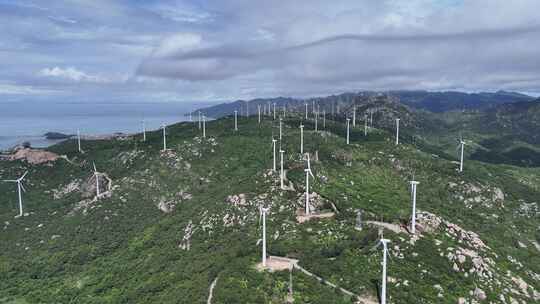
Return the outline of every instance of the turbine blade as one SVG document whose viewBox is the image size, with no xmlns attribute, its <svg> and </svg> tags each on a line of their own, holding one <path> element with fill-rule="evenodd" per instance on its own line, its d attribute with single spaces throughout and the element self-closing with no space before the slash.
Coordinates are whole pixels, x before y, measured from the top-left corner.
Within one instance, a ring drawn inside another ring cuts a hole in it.
<svg viewBox="0 0 540 304">
<path fill-rule="evenodd" d="M 93 167 L 95 172 L 97 173 L 97 171 L 96 166 L 94 161 L 93 163 Z"/>
<path fill-rule="evenodd" d="M 24 179 L 24 178 L 28 173 L 28 171 L 27 171 L 19 178 L 20 180 Z"/>
<path fill-rule="evenodd" d="M 22 192 L 26 192 L 26 190 L 23 184 L 24 183 L 20 183 L 21 189 L 24 191 Z"/>
</svg>

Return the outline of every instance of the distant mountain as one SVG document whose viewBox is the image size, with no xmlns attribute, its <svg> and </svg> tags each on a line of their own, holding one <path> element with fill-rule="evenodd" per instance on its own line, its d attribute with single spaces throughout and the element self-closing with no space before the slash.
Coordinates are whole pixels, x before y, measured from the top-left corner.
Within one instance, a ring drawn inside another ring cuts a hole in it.
<svg viewBox="0 0 540 304">
<path fill-rule="evenodd" d="M 531 96 L 513 92 L 499 91 L 492 93 L 487 92 L 475 93 L 467 93 L 454 91 L 440 92 L 416 91 L 394 91 L 390 93 L 398 96 L 403 103 L 415 108 L 427 110 L 433 112 L 444 112 L 454 110 L 460 110 L 464 109 L 469 110 L 490 108 L 500 104 L 528 101 L 534 100 Z"/>
<path fill-rule="evenodd" d="M 302 110 L 305 103 L 312 106 L 317 103 L 321 111 L 326 110 L 328 114 L 332 112 L 338 113 L 340 108 L 342 109 L 354 103 L 358 103 L 359 99 L 364 100 L 369 99 L 373 101 L 377 98 L 383 96 L 391 96 L 398 101 L 412 108 L 436 112 L 444 112 L 454 110 L 481 110 L 488 109 L 501 104 L 530 101 L 534 98 L 520 93 L 501 91 L 491 93 L 487 92 L 477 93 L 468 93 L 452 91 L 444 92 L 412 91 L 396 91 L 384 92 L 363 91 L 361 92 L 347 92 L 342 94 L 323 97 L 305 98 L 307 99 L 285 97 L 269 98 L 259 98 L 248 101 L 240 100 L 228 103 L 224 103 L 209 107 L 198 109 L 193 112 L 194 115 L 199 111 L 204 112 L 207 116 L 215 118 L 231 115 L 235 110 L 244 115 L 248 109 L 251 114 L 255 113 L 260 105 L 261 109 L 273 107 L 274 102 L 279 110 L 284 107 Z"/>
</svg>

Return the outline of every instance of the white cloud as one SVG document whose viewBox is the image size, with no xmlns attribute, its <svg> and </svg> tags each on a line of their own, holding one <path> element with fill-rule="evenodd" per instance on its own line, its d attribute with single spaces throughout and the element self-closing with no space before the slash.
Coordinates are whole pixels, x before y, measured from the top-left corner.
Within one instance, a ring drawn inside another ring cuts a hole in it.
<svg viewBox="0 0 540 304">
<path fill-rule="evenodd" d="M 38 75 L 45 77 L 50 77 L 63 79 L 78 82 L 101 83 L 110 83 L 115 81 L 112 79 L 100 76 L 87 74 L 87 73 L 79 70 L 73 67 L 69 67 L 64 69 L 59 67 L 55 67 L 53 68 L 45 68 L 39 71 Z"/>
<path fill-rule="evenodd" d="M 176 53 L 186 52 L 197 48 L 201 46 L 202 41 L 202 37 L 198 34 L 186 33 L 176 33 L 178 34 L 171 35 L 162 40 L 158 47 L 155 50 L 154 55 L 160 57 L 168 56 L 172 55 Z"/>
</svg>

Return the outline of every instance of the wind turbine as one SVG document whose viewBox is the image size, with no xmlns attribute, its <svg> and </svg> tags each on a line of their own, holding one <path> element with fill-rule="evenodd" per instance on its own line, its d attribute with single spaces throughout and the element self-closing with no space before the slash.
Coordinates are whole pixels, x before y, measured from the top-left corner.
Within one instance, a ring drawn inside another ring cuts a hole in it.
<svg viewBox="0 0 540 304">
<path fill-rule="evenodd" d="M 356 106 L 354 106 L 353 109 L 353 129 L 356 125 Z"/>
<path fill-rule="evenodd" d="M 276 144 L 277 140 L 273 138 L 272 140 L 273 146 L 273 170 L 275 173 L 276 169 Z"/>
<path fill-rule="evenodd" d="M 315 118 L 315 122 L 314 129 L 315 127 L 315 132 L 318 132 L 318 114 L 319 114 L 317 110 L 314 114 Z"/>
<path fill-rule="evenodd" d="M 235 118 L 234 123 L 234 130 L 237 131 L 238 131 L 237 122 L 237 115 L 238 111 L 236 109 L 234 112 L 234 120 Z"/>
<path fill-rule="evenodd" d="M 80 130 L 78 129 L 77 128 L 77 133 L 78 149 L 79 153 L 82 153 L 81 144 Z"/>
<path fill-rule="evenodd" d="M 206 131 L 205 127 L 206 121 L 206 117 L 204 114 L 202 118 L 203 120 L 202 119 L 203 131 L 203 138 L 206 138 Z"/>
<path fill-rule="evenodd" d="M 262 217 L 262 263 L 263 267 L 266 267 L 266 262 L 267 258 L 266 253 L 266 214 L 269 210 L 269 208 L 260 207 L 259 212 L 260 210 L 260 214 L 259 221 Z"/>
<path fill-rule="evenodd" d="M 326 113 L 324 109 L 323 111 L 323 129 L 325 129 L 326 123 Z"/>
<path fill-rule="evenodd" d="M 460 148 L 460 165 L 459 172 L 463 172 L 464 153 L 464 147 L 466 143 L 460 135 L 459 143 L 458 148 L 459 150 Z"/>
<path fill-rule="evenodd" d="M 381 304 L 386 304 L 386 293 L 387 273 L 387 263 L 388 249 L 388 245 L 391 241 L 392 240 L 382 238 L 376 246 L 375 248 L 379 247 L 381 244 L 383 248 L 383 260 L 382 267 L 383 265 L 382 274 L 382 278 L 381 297 Z"/>
<path fill-rule="evenodd" d="M 306 175 L 306 183 L 305 202 L 305 214 L 308 215 L 309 215 L 310 212 L 309 207 L 309 178 L 310 174 L 313 178 L 314 176 L 311 170 L 310 163 L 309 155 L 308 153 L 307 160 L 307 168 L 305 169 Z"/>
<path fill-rule="evenodd" d="M 261 107 L 262 106 L 258 105 L 258 122 L 260 125 L 261 121 Z"/>
<path fill-rule="evenodd" d="M 410 181 L 411 186 L 412 204 L 412 215 L 411 230 L 412 234 L 415 234 L 416 222 L 416 202 L 417 186 L 419 183 L 419 182 L 414 180 L 414 176 L 412 181 Z"/>
<path fill-rule="evenodd" d="M 349 137 L 349 132 L 350 134 L 349 130 L 350 120 L 349 118 L 346 119 L 347 123 L 347 133 L 346 142 L 348 146 L 350 142 Z"/>
<path fill-rule="evenodd" d="M 364 135 L 367 136 L 367 127 L 368 129 L 367 120 L 367 115 L 364 115 L 364 122 L 365 120 L 364 127 Z"/>
<path fill-rule="evenodd" d="M 202 124 L 201 117 L 201 111 L 198 111 L 198 127 L 200 131 L 201 127 L 201 122 Z"/>
<path fill-rule="evenodd" d="M 189 116 L 190 122 L 193 122 L 192 116 L 192 112 L 189 112 Z"/>
<path fill-rule="evenodd" d="M 370 110 L 370 128 L 374 127 L 373 126 L 373 112 L 374 111 Z"/>
<path fill-rule="evenodd" d="M 280 158 L 281 156 L 280 163 L 280 186 L 281 190 L 285 190 L 284 187 L 284 153 L 285 151 L 280 149 Z"/>
<path fill-rule="evenodd" d="M 143 141 L 146 141 L 146 132 L 145 121 L 143 118 L 142 123 L 143 139 Z"/>
<path fill-rule="evenodd" d="M 398 118 L 396 118 L 396 132 L 395 145 L 399 145 L 399 125 L 400 119 Z"/>
<path fill-rule="evenodd" d="M 279 121 L 279 138 L 281 144 L 282 141 L 282 119 L 280 116 Z"/>
<path fill-rule="evenodd" d="M 300 135 L 301 139 L 300 152 L 302 155 L 304 150 L 303 147 L 303 131 L 304 125 L 300 124 Z"/>
<path fill-rule="evenodd" d="M 276 103 L 273 103 L 273 118 L 275 121 L 276 117 Z"/>
<path fill-rule="evenodd" d="M 308 105 L 309 104 L 305 103 L 305 118 L 307 121 L 308 117 Z"/>
<path fill-rule="evenodd" d="M 167 149 L 166 144 L 166 128 L 165 124 L 162 124 L 163 136 L 163 150 L 161 151 L 165 151 Z"/>
<path fill-rule="evenodd" d="M 96 182 L 96 198 L 100 199 L 99 198 L 100 196 L 99 179 L 99 174 L 100 174 L 97 170 L 94 162 L 93 161 L 94 175 Z"/>
<path fill-rule="evenodd" d="M 23 214 L 23 206 L 22 195 L 21 191 L 27 192 L 26 191 L 22 182 L 26 175 L 27 175 L 28 171 L 26 171 L 21 177 L 15 180 L 2 180 L 5 182 L 16 182 L 17 184 L 18 193 L 19 207 L 19 213 L 18 217 L 21 217 Z"/>
</svg>

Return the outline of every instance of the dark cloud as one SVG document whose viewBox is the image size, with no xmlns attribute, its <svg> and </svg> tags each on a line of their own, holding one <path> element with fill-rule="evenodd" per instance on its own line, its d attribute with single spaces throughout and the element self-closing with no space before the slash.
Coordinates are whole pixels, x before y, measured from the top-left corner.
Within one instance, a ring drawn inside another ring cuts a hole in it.
<svg viewBox="0 0 540 304">
<path fill-rule="evenodd" d="M 265 2 L 244 0 L 212 1 L 136 1 L 114 2 L 99 0 L 82 0 L 68 4 L 64 1 L 0 1 L 0 23 L 4 29 L 0 34 L 0 63 L 5 68 L 0 71 L 0 80 L 5 92 L 33 93 L 63 92 L 70 98 L 85 97 L 134 99 L 200 100 L 264 97 L 278 95 L 308 96 L 364 89 L 423 89 L 434 90 L 457 89 L 470 91 L 508 89 L 540 93 L 540 80 L 537 75 L 540 68 L 540 24 L 536 15 L 540 5 L 537 0 L 516 0 L 430 1 L 422 0 L 400 1 L 383 0 L 377 1 L 277 1 Z"/>
</svg>

